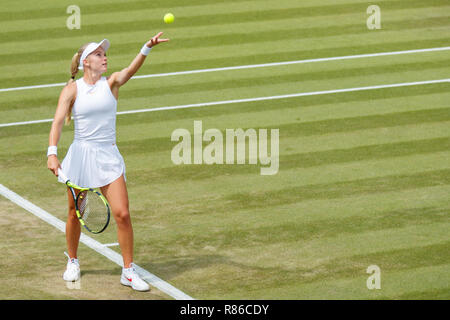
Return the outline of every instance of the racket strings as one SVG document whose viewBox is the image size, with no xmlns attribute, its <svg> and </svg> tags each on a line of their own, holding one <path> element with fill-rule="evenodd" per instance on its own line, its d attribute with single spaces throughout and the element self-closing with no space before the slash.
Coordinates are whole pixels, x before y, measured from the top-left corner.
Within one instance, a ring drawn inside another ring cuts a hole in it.
<svg viewBox="0 0 450 320">
<path fill-rule="evenodd" d="M 98 193 L 88 190 L 90 191 L 82 191 L 78 196 L 77 201 L 78 209 L 83 220 L 86 226 L 91 230 L 95 232 L 103 229 L 108 222 L 108 216 L 106 212 L 107 210 L 103 201 Z"/>
</svg>

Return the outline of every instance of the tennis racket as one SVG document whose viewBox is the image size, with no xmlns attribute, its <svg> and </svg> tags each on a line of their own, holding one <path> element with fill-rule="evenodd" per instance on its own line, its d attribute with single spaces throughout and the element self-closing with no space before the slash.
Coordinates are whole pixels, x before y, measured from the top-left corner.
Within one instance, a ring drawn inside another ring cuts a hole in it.
<svg viewBox="0 0 450 320">
<path fill-rule="evenodd" d="M 70 190 L 74 200 L 76 210 L 76 214 L 82 226 L 83 226 L 90 232 L 96 234 L 103 232 L 108 226 L 110 219 L 110 207 L 108 202 L 102 194 L 96 190 L 91 188 L 82 188 L 70 182 L 61 169 L 58 169 L 58 175 L 63 179 Z"/>
</svg>

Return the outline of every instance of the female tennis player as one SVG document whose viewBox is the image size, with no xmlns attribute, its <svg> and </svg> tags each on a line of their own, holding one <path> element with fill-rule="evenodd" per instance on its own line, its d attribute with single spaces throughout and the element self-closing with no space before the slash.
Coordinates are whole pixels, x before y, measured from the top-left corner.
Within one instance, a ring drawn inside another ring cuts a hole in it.
<svg viewBox="0 0 450 320">
<path fill-rule="evenodd" d="M 48 161 L 48 168 L 58 177 L 58 167 L 63 171 L 72 182 L 81 187 L 99 188 L 108 201 L 117 224 L 118 240 L 122 252 L 123 266 L 120 282 L 124 285 L 131 286 L 134 290 L 143 291 L 149 290 L 148 284 L 140 278 L 135 269 L 133 262 L 133 230 L 129 210 L 124 161 L 116 145 L 116 113 L 119 88 L 127 82 L 139 69 L 152 48 L 160 43 L 169 41 L 169 39 L 160 39 L 162 31 L 145 43 L 140 52 L 127 68 L 113 73 L 108 77 L 102 76 L 107 70 L 107 60 L 106 53 L 111 43 L 106 39 L 98 43 L 93 42 L 84 44 L 72 58 L 71 71 L 72 76 L 66 86 L 62 89 L 49 136 Z M 68 189 L 69 209 L 66 230 L 66 239 L 68 251 L 68 260 L 63 279 L 67 281 L 77 281 L 80 277 L 80 267 L 78 262 L 77 253 L 81 230 L 80 224 L 76 215 L 73 197 Z M 62 163 L 57 159 L 57 145 L 60 138 L 64 121 L 68 124 L 73 113 L 74 123 L 74 139 Z M 78 70 L 84 70 L 83 77 L 75 81 Z M 59 176 L 59 182 L 64 182 Z"/>
</svg>

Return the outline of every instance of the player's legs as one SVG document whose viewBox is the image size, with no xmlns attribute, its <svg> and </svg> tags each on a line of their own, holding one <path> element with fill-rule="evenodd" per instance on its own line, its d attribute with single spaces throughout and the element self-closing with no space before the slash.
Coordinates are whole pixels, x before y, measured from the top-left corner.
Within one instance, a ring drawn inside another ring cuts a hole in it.
<svg viewBox="0 0 450 320">
<path fill-rule="evenodd" d="M 121 248 L 124 265 L 125 268 L 129 268 L 133 260 L 133 232 L 129 210 L 129 204 L 126 183 L 123 175 L 110 184 L 101 188 L 101 191 L 108 201 L 113 215 L 117 224 L 118 241 Z"/>
<path fill-rule="evenodd" d="M 124 265 L 120 280 L 121 284 L 132 287 L 134 290 L 143 291 L 147 291 L 151 289 L 146 282 L 142 280 L 137 272 L 133 263 L 133 232 L 129 210 L 129 204 L 126 183 L 123 175 L 107 186 L 101 188 L 102 192 L 109 202 L 114 217 L 117 224 L 118 234 L 118 240 L 121 248 Z"/>
<path fill-rule="evenodd" d="M 66 240 L 67 244 L 68 254 L 71 258 L 77 258 L 77 252 L 81 231 L 80 224 L 76 214 L 75 204 L 73 198 L 72 194 L 69 188 L 67 188 L 68 196 L 68 216 L 66 226 Z"/>
</svg>

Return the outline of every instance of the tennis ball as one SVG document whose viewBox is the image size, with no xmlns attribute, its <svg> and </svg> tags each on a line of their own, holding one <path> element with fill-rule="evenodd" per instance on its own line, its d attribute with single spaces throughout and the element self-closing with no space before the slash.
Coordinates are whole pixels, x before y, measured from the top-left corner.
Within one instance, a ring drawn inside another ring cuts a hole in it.
<svg viewBox="0 0 450 320">
<path fill-rule="evenodd" d="M 164 22 L 168 24 L 172 23 L 174 20 L 174 15 L 172 13 L 168 13 L 166 14 L 165 14 L 164 18 Z"/>
</svg>

